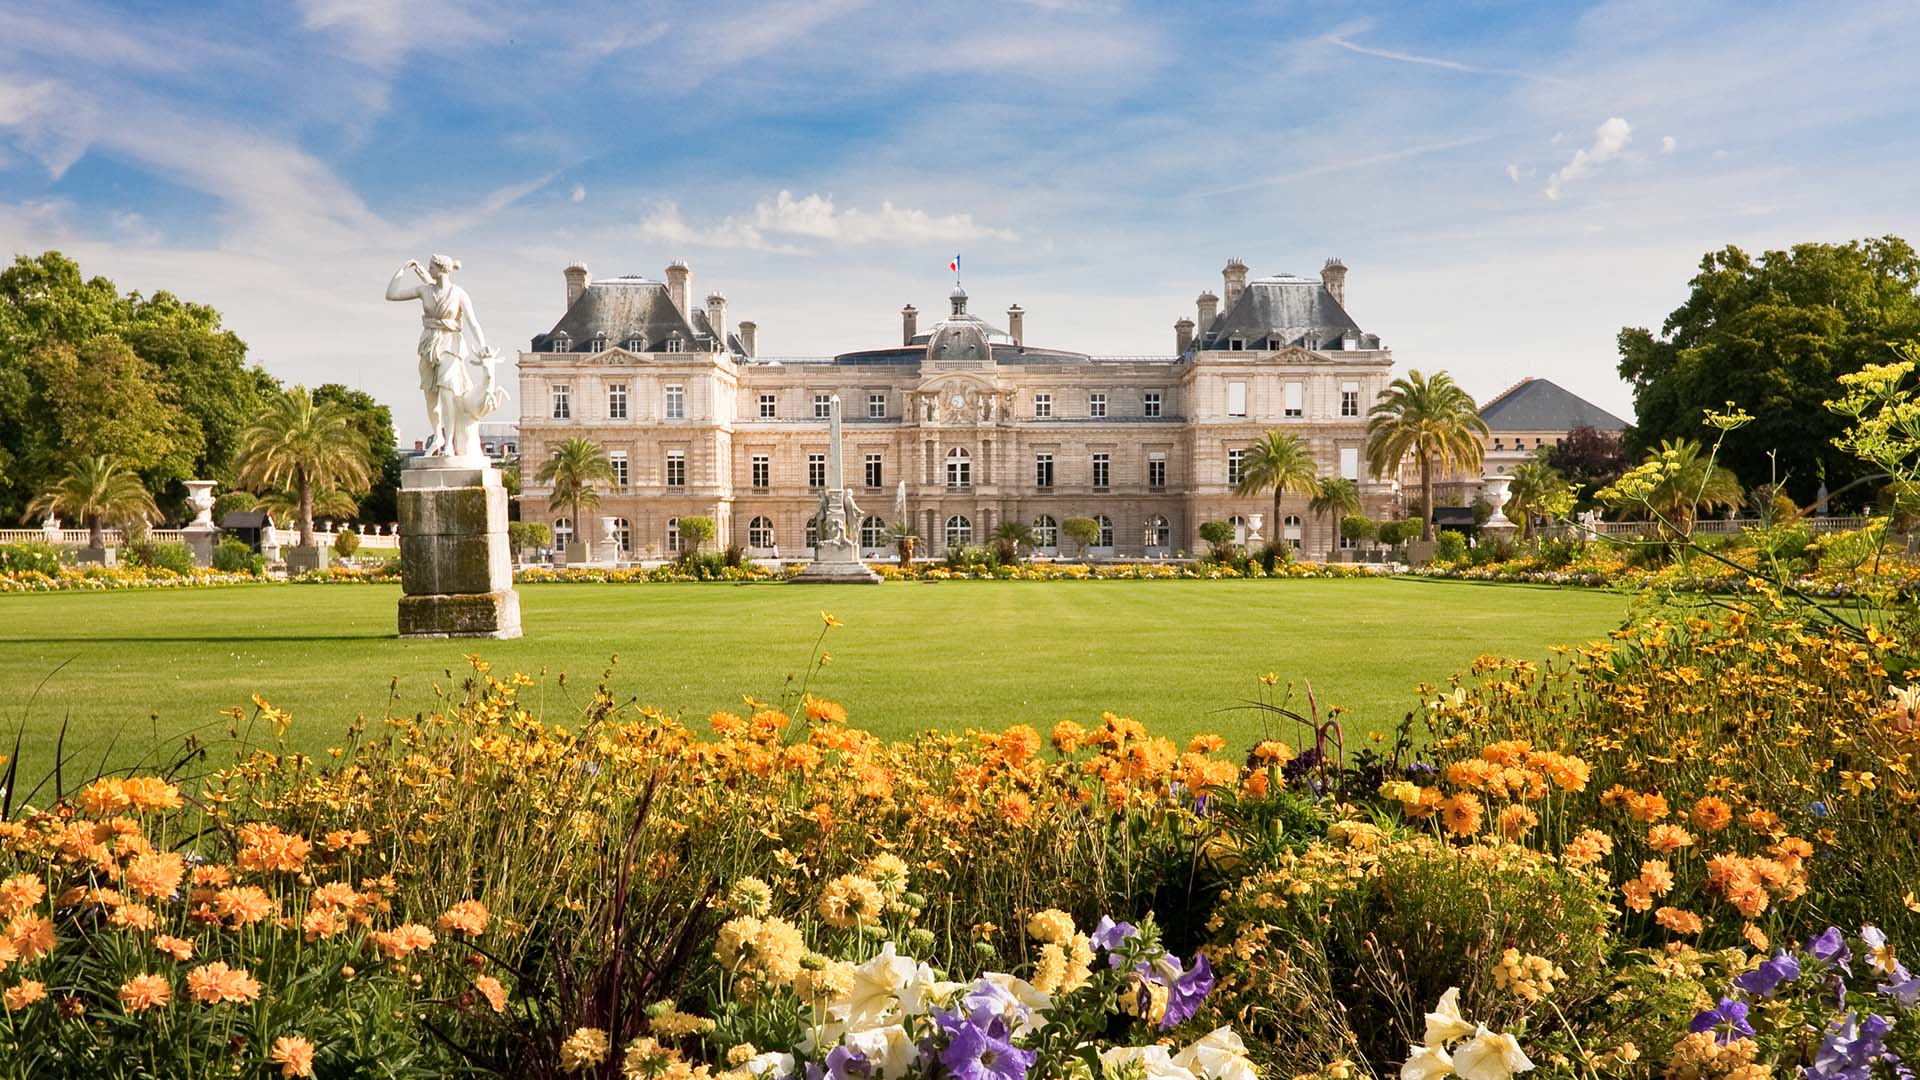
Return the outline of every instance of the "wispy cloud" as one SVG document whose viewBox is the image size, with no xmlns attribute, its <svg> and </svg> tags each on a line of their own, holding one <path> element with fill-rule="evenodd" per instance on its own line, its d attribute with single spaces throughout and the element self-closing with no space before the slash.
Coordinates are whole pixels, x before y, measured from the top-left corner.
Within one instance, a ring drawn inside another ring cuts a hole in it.
<svg viewBox="0 0 1920 1080">
<path fill-rule="evenodd" d="M 1209 197 L 1236 193 L 1348 171 L 1362 169 L 1415 157 L 1454 150 L 1485 143 L 1494 137 L 1489 135 L 1477 135 L 1441 142 L 1416 145 L 1370 155 L 1348 158 L 1336 158 L 1317 165 L 1227 186 L 1190 193 L 1192 197 Z"/>
<path fill-rule="evenodd" d="M 1598 125 L 1592 145 L 1577 150 L 1567 164 L 1552 174 L 1544 191 L 1548 199 L 1557 201 L 1567 183 L 1590 174 L 1596 167 L 1612 159 L 1620 153 L 1631 139 L 1631 126 L 1624 118 L 1611 117 Z"/>
<path fill-rule="evenodd" d="M 733 247 L 784 254 L 800 254 L 808 251 L 791 240 L 815 241 L 838 246 L 853 246 L 879 242 L 915 243 L 976 240 L 986 238 L 1012 242 L 1020 238 L 1014 230 L 978 223 L 967 213 L 936 215 L 920 209 L 902 208 L 884 200 L 877 209 L 837 208 L 831 196 L 816 193 L 797 198 L 784 189 L 773 197 L 759 201 L 750 214 L 729 216 L 714 226 L 699 228 L 686 224 L 674 203 L 661 203 L 640 223 L 643 238 L 716 247 Z"/>
<path fill-rule="evenodd" d="M 1560 78 L 1522 70 L 1476 65 L 1448 59 L 1365 46 L 1339 35 L 1330 35 L 1322 40 L 1339 48 L 1361 55 L 1403 63 L 1425 66 L 1467 74 L 1514 78 L 1552 84 L 1565 85 L 1568 81 Z"/>
</svg>

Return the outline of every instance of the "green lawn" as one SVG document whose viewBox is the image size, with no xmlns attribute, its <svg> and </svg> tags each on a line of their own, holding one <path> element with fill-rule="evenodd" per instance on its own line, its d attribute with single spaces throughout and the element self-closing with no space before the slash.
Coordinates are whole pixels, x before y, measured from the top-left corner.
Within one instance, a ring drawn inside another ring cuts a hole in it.
<svg viewBox="0 0 1920 1080">
<path fill-rule="evenodd" d="M 1236 706 L 1260 690 L 1256 676 L 1270 670 L 1352 710 L 1349 731 L 1390 726 L 1413 704 L 1416 683 L 1441 680 L 1484 652 L 1542 657 L 1548 644 L 1589 640 L 1618 625 L 1628 601 L 1607 592 L 1402 580 L 1264 582 L 891 583 L 877 588 L 764 585 L 537 585 L 521 587 L 526 637 L 515 641 L 401 641 L 393 636 L 397 586 L 268 586 L 0 597 L 0 667 L 10 685 L 0 732 L 25 722 L 24 775 L 49 764 L 64 721 L 68 748 L 85 747 L 82 770 L 106 758 L 123 765 L 189 731 L 224 734 L 220 711 L 259 694 L 297 717 L 288 738 L 302 750 L 324 750 L 356 716 L 432 708 L 434 689 L 458 682 L 470 651 L 508 669 L 548 675 L 525 699 L 553 718 L 574 712 L 615 655 L 612 684 L 620 695 L 691 717 L 740 706 L 742 693 L 776 699 L 789 673 L 802 672 L 826 608 L 847 624 L 827 635 L 833 663 L 815 680 L 815 692 L 846 704 L 855 722 L 890 736 L 928 728 L 1090 721 L 1109 709 L 1179 737 L 1207 730 L 1244 738 L 1259 730 L 1258 719 Z"/>
</svg>

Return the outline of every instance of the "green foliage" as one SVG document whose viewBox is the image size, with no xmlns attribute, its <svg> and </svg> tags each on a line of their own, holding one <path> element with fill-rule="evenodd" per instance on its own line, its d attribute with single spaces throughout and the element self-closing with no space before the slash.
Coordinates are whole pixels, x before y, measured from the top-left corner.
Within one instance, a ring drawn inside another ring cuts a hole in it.
<svg viewBox="0 0 1920 1080">
<path fill-rule="evenodd" d="M 1060 525 L 1061 533 L 1076 543 L 1083 553 L 1097 541 L 1099 534 L 1099 524 L 1089 516 L 1074 516 L 1066 519 Z"/>
<path fill-rule="evenodd" d="M 1624 471 L 1626 464 L 1620 434 L 1613 432 L 1603 432 L 1589 426 L 1583 426 L 1572 430 L 1556 445 L 1546 449 L 1545 462 L 1563 477 L 1576 495 L 1575 509 L 1592 509 L 1591 496 L 1592 492 L 1613 482 Z"/>
<path fill-rule="evenodd" d="M 1520 463 L 1513 471 L 1508 500 L 1504 509 L 1508 518 L 1517 524 L 1522 539 L 1530 532 L 1533 518 L 1540 517 L 1551 522 L 1565 518 L 1575 507 L 1576 496 L 1567 480 L 1542 456 Z"/>
<path fill-rule="evenodd" d="M 1434 557 L 1436 561 L 1451 563 L 1460 563 L 1466 561 L 1468 554 L 1467 538 L 1457 530 L 1445 529 L 1439 532 L 1434 541 Z"/>
<path fill-rule="evenodd" d="M 548 509 L 553 512 L 567 507 L 576 540 L 586 538 L 589 533 L 582 520 L 582 510 L 593 510 L 599 503 L 598 484 L 611 484 L 615 474 L 610 460 L 599 445 L 584 437 L 570 437 L 555 446 L 551 455 L 536 471 L 535 481 L 549 487 Z M 682 538 L 687 541 L 689 553 L 697 552 L 700 544 L 713 535 L 712 518 L 680 518 L 679 525 Z M 694 520 L 705 521 L 707 528 L 704 535 L 690 535 L 689 528 Z"/>
<path fill-rule="evenodd" d="M 99 455 L 74 461 L 56 481 L 27 504 L 27 514 L 32 517 L 50 512 L 83 522 L 90 532 L 90 546 L 103 547 L 105 527 L 141 525 L 159 514 L 151 496 L 138 477 L 109 455 Z"/>
<path fill-rule="evenodd" d="M 1241 478 L 1233 490 L 1236 495 L 1244 497 L 1257 495 L 1270 490 L 1272 494 L 1272 521 L 1275 529 L 1280 528 L 1282 496 L 1289 491 L 1312 498 L 1320 496 L 1321 486 L 1316 474 L 1316 464 L 1311 451 L 1303 439 L 1293 434 L 1270 430 L 1243 452 Z"/>
<path fill-rule="evenodd" d="M 1855 453 L 1834 444 L 1847 425 L 1821 406 L 1841 394 L 1840 378 L 1884 357 L 1886 342 L 1920 337 L 1920 255 L 1902 239 L 1890 236 L 1840 244 L 1808 243 L 1754 257 L 1733 246 L 1703 256 L 1688 299 L 1667 318 L 1658 337 L 1644 328 L 1625 327 L 1619 334 L 1620 374 L 1633 385 L 1638 422 L 1628 438 L 1630 453 L 1646 453 L 1665 441 L 1698 438 L 1702 412 L 1731 402 L 1756 416 L 1754 423 L 1726 442 L 1724 462 L 1745 486 L 1772 480 L 1776 451 L 1796 502 L 1809 503 L 1822 480 L 1835 491 L 1869 473 Z"/>
<path fill-rule="evenodd" d="M 1378 538 L 1381 543 L 1391 546 L 1398 546 L 1420 536 L 1423 528 L 1423 522 L 1415 517 L 1400 520 L 1381 522 L 1377 528 Z"/>
<path fill-rule="evenodd" d="M 515 552 L 549 547 L 552 541 L 552 531 L 545 523 L 516 521 L 508 523 L 508 529 L 510 545 Z"/>
<path fill-rule="evenodd" d="M 350 423 L 365 441 L 366 460 L 374 465 L 368 489 L 349 513 L 343 516 L 370 523 L 383 523 L 397 520 L 397 491 L 404 460 L 400 457 L 390 408 L 364 392 L 335 383 L 320 385 L 313 393 L 316 403 L 335 403 L 348 415 Z"/>
<path fill-rule="evenodd" d="M 355 426 L 355 417 L 337 402 L 319 401 L 303 387 L 296 386 L 267 397 L 259 414 L 242 433 L 235 454 L 235 482 L 256 490 L 291 492 L 295 498 L 301 545 L 315 546 L 312 524 L 317 498 L 330 491 L 346 498 L 366 490 L 370 480 L 370 466 L 364 433 Z"/>
<path fill-rule="evenodd" d="M 1019 563 L 1022 547 L 1030 549 L 1033 545 L 1033 532 L 1031 527 L 1022 521 L 1009 519 L 998 525 L 992 534 L 993 548 L 997 564 L 1012 564 Z"/>
<path fill-rule="evenodd" d="M 1406 376 L 1393 381 L 1370 411 L 1367 433 L 1367 454 L 1370 468 L 1375 477 L 1395 476 L 1406 456 L 1416 456 L 1421 474 L 1421 504 L 1424 509 L 1434 506 L 1433 472 L 1436 468 L 1477 469 L 1483 456 L 1482 439 L 1489 433 L 1473 399 L 1443 371 L 1430 377 L 1411 369 Z M 1421 513 L 1423 539 L 1432 537 L 1431 513 Z"/>
<path fill-rule="evenodd" d="M 127 563 L 134 566 L 168 570 L 181 575 L 190 575 L 197 571 L 191 553 L 183 542 L 162 543 L 144 539 L 129 543 L 124 552 Z"/>
<path fill-rule="evenodd" d="M 22 543 L 0 545 L 0 573 L 35 572 L 51 576 L 57 573 L 62 561 L 60 548 L 42 541 L 30 541 Z"/>
<path fill-rule="evenodd" d="M 1361 514 L 1348 514 L 1341 519 L 1340 532 L 1342 537 L 1351 541 L 1363 541 L 1379 539 L 1381 524 Z"/>
<path fill-rule="evenodd" d="M 1279 540 L 1272 540 L 1263 544 L 1259 553 L 1259 562 L 1264 572 L 1271 573 L 1278 567 L 1283 567 L 1292 562 L 1294 554 L 1291 543 Z"/>
<path fill-rule="evenodd" d="M 358 533 L 350 528 L 340 532 L 336 535 L 333 544 L 333 551 L 342 558 L 352 558 L 361 547 L 361 543 Z"/>
<path fill-rule="evenodd" d="M 1624 512 L 1644 515 L 1659 523 L 1665 533 L 1683 535 L 1689 533 L 1698 512 L 1737 507 L 1744 494 L 1734 473 L 1717 462 L 1718 452 L 1704 454 L 1699 440 L 1663 441 L 1659 448 L 1650 452 L 1644 462 L 1595 495 L 1604 504 Z"/>
<path fill-rule="evenodd" d="M 226 491 L 215 498 L 212 515 L 216 523 L 228 513 L 250 511 L 258 508 L 259 498 L 255 494 L 245 491 Z"/>
<path fill-rule="evenodd" d="M 265 574 L 265 557 L 254 552 L 244 541 L 229 537 L 221 540 L 214 550 L 212 563 L 215 570 L 225 573 L 251 573 L 257 576 Z"/>
<path fill-rule="evenodd" d="M 702 544 L 713 537 L 716 531 L 716 525 L 712 518 L 704 516 L 689 516 L 678 519 L 679 533 L 688 555 L 697 554 Z"/>
</svg>

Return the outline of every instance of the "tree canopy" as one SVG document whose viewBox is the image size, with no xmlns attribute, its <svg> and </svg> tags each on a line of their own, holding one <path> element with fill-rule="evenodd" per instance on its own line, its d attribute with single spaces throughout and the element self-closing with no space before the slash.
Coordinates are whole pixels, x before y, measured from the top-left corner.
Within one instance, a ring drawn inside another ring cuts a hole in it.
<svg viewBox="0 0 1920 1080">
<path fill-rule="evenodd" d="M 1645 328 L 1627 327 L 1619 333 L 1620 374 L 1634 386 L 1637 423 L 1627 436 L 1627 454 L 1638 458 L 1663 442 L 1701 439 L 1703 412 L 1733 404 L 1757 418 L 1727 438 L 1720 459 L 1747 488 L 1780 479 L 1797 502 L 1811 503 L 1823 481 L 1834 492 L 1869 474 L 1871 468 L 1832 443 L 1846 422 L 1823 404 L 1842 395 L 1838 377 L 1893 358 L 1889 344 L 1920 336 L 1920 256 L 1905 240 L 1892 236 L 1835 244 L 1808 243 L 1754 257 L 1733 246 L 1704 255 L 1687 300 L 1667 317 L 1658 337 Z M 1867 484 L 1844 500 L 1856 506 L 1872 497 Z"/>
</svg>

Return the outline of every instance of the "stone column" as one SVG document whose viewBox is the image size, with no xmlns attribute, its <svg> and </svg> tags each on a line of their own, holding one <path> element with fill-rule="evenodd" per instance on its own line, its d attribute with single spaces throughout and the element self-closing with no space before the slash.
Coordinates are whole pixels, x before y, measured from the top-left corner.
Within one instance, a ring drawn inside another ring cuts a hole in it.
<svg viewBox="0 0 1920 1080">
<path fill-rule="evenodd" d="M 507 497 L 497 469 L 485 460 L 430 456 L 412 459 L 403 471 L 399 495 L 402 596 L 399 603 L 398 624 L 401 637 L 477 637 L 505 639 L 521 637 L 519 600 L 512 587 L 512 566 L 507 533 Z"/>
</svg>

